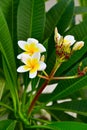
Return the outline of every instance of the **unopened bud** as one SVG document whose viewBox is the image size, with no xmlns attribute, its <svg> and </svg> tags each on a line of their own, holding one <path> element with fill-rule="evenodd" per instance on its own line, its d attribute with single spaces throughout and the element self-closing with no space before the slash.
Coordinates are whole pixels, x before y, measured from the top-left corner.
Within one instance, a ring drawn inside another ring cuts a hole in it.
<svg viewBox="0 0 87 130">
<path fill-rule="evenodd" d="M 59 41 L 61 37 L 61 36 L 58 32 L 57 28 L 56 26 L 55 31 L 54 39 L 56 43 L 59 43 Z"/>
<path fill-rule="evenodd" d="M 83 70 L 84 73 L 87 73 L 87 65 Z"/>
<path fill-rule="evenodd" d="M 82 62 L 80 62 L 79 65 L 80 68 L 82 66 Z"/>
<path fill-rule="evenodd" d="M 84 42 L 83 41 L 79 41 L 78 43 L 77 41 L 73 47 L 73 51 L 75 51 L 79 50 L 84 46 Z"/>
<path fill-rule="evenodd" d="M 46 56 L 42 55 L 40 60 L 44 62 L 45 58 L 45 57 Z"/>
</svg>

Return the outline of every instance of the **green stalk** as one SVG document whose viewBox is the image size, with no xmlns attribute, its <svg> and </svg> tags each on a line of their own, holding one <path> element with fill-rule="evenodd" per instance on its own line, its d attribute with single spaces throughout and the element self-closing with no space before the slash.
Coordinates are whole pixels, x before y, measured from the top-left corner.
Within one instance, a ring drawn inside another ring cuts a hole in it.
<svg viewBox="0 0 87 130">
<path fill-rule="evenodd" d="M 45 88 L 49 83 L 50 81 L 53 77 L 58 68 L 60 67 L 61 63 L 57 63 L 59 62 L 57 60 L 56 63 L 50 74 L 49 79 L 45 80 L 45 81 L 40 88 L 36 94 L 30 105 L 29 109 L 28 110 L 28 118 L 30 115 L 31 111 L 32 111 L 34 106 L 40 95 Z"/>
<path fill-rule="evenodd" d="M 75 76 L 70 76 L 58 77 L 54 77 L 51 79 L 55 80 L 59 80 L 68 79 L 73 79 L 81 77 L 80 75 L 73 75 Z"/>
</svg>

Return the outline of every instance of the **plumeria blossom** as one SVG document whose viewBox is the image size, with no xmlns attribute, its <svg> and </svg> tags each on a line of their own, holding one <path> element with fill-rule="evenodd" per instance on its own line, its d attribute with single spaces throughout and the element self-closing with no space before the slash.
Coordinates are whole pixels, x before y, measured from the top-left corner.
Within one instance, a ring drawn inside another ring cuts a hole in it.
<svg viewBox="0 0 87 130">
<path fill-rule="evenodd" d="M 63 44 L 65 46 L 70 46 L 74 44 L 76 40 L 75 40 L 74 36 L 70 35 L 68 35 L 63 38 L 58 32 L 57 28 L 55 28 L 55 32 L 54 39 L 56 43 L 60 45 Z"/>
<path fill-rule="evenodd" d="M 29 54 L 22 55 L 21 59 L 24 64 L 25 65 L 20 66 L 17 70 L 17 72 L 21 72 L 20 73 L 29 71 L 29 78 L 35 78 L 37 74 L 37 71 L 41 71 L 45 70 L 46 66 L 46 64 L 42 61 L 40 59 L 40 53 L 35 53 L 31 56 L 27 55 Z"/>
<path fill-rule="evenodd" d="M 23 40 L 18 41 L 18 44 L 20 48 L 24 50 L 24 52 L 18 55 L 17 58 L 20 59 L 21 59 L 22 55 L 27 54 L 29 54 L 31 56 L 35 53 L 41 53 L 46 51 L 45 47 L 41 44 L 38 42 L 39 41 L 33 38 L 28 38 L 28 40 L 26 41 L 21 41 Z"/>
<path fill-rule="evenodd" d="M 69 35 L 68 35 L 64 37 L 59 34 L 57 28 L 55 28 L 55 33 L 54 38 L 56 45 L 56 53 L 58 58 L 62 59 L 62 61 L 64 61 L 70 57 L 73 51 L 75 51 L 79 50 L 84 46 L 84 42 L 82 41 L 78 41 L 77 43 L 74 37 L 75 36 Z M 74 47 L 71 47 L 72 46 Z"/>
</svg>

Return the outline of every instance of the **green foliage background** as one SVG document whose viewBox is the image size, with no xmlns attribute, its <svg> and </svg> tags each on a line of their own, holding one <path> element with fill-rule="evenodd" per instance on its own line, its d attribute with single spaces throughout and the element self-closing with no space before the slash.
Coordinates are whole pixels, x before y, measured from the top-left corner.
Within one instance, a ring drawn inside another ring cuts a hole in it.
<svg viewBox="0 0 87 130">
<path fill-rule="evenodd" d="M 49 75 L 55 63 L 55 51 L 54 34 L 54 30 L 55 26 L 57 26 L 59 33 L 64 36 L 69 34 L 74 35 L 76 40 L 81 41 L 83 40 L 85 43 L 84 47 L 79 51 L 73 54 L 70 59 L 62 64 L 62 65 L 58 70 L 55 75 L 58 76 L 74 75 L 76 73 L 78 65 L 82 60 L 83 66 L 87 66 L 87 0 L 79 0 L 79 6 L 75 6 L 74 0 L 59 0 L 50 10 L 46 12 L 45 8 L 45 4 L 46 0 L 0 0 L 0 117 L 2 120 L 2 117 L 8 115 L 8 119 L 0 121 L 0 130 L 18 130 L 18 128 L 21 130 L 32 130 L 30 129 L 43 130 L 49 129 L 56 130 L 87 130 L 87 75 L 84 76 L 78 79 L 53 81 L 49 84 L 58 83 L 54 91 L 50 93 L 42 94 L 41 95 L 32 113 L 31 117 L 27 118 L 27 111 L 32 99 L 32 94 L 34 90 L 38 91 L 44 80 L 40 79 L 37 77 L 32 80 L 29 79 L 27 73 L 22 75 L 17 74 L 16 69 L 20 64 L 16 57 L 20 52 L 17 43 L 18 40 L 27 40 L 27 38 L 32 37 L 38 39 L 40 43 L 41 43 L 45 46 L 47 50 L 46 59 L 47 67 L 46 71 Z M 44 118 L 38 119 L 39 118 L 34 119 L 34 113 L 40 113 L 42 109 L 49 113 L 51 117 L 51 121 L 45 121 Z M 82 17 L 82 21 L 76 24 L 76 17 L 79 13 Z M 32 86 L 32 90 L 30 92 L 26 92 L 29 82 Z M 76 112 L 76 117 L 72 116 L 65 112 Z M 62 100 L 71 99 L 71 101 L 66 101 L 61 103 L 57 103 L 58 100 Z M 52 101 L 52 105 L 50 106 L 45 105 Z M 42 125 L 37 125 L 38 120 Z M 25 84 L 24 90 L 22 84 Z"/>
</svg>

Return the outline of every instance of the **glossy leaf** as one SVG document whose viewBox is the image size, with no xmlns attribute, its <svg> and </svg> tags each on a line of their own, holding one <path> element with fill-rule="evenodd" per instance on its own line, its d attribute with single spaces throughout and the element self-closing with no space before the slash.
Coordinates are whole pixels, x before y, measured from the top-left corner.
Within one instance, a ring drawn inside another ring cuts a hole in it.
<svg viewBox="0 0 87 130">
<path fill-rule="evenodd" d="M 17 93 L 16 93 L 16 86 L 15 86 L 15 83 L 12 81 L 12 78 L 9 71 L 8 65 L 4 57 L 2 57 L 3 69 L 4 69 L 4 73 L 6 77 L 6 80 L 7 82 L 6 82 L 9 89 L 11 93 L 12 99 L 13 101 L 14 110 L 16 111 L 16 101 L 18 101 L 18 99 L 17 99 L 18 97 L 17 97 Z M 17 99 L 17 100 L 16 99 Z"/>
<path fill-rule="evenodd" d="M 52 34 L 53 30 L 58 23 L 58 22 L 61 18 L 67 7 L 68 5 L 69 7 L 69 5 L 71 1 L 71 0 L 66 1 L 68 0 L 61 0 L 60 2 L 55 5 L 47 12 L 46 17 L 45 31 L 44 34 L 44 39 L 46 39 Z"/>
<path fill-rule="evenodd" d="M 52 105 L 54 106 L 47 107 L 48 110 L 58 110 L 70 112 L 74 112 L 81 115 L 87 116 L 87 100 L 76 100 L 74 101 L 69 101 L 57 104 Z"/>
<path fill-rule="evenodd" d="M 64 122 L 51 122 L 50 124 L 43 126 L 45 125 L 41 126 L 40 125 L 38 126 L 34 126 L 30 127 L 35 129 L 36 128 L 46 128 L 52 130 L 86 130 L 87 128 L 87 124 L 79 122 L 70 122 L 72 121 L 68 122 L 70 121 L 66 121 Z"/>
<path fill-rule="evenodd" d="M 14 52 L 12 43 L 11 38 L 7 25 L 6 21 L 3 14 L 1 10 L 0 11 L 0 40 L 1 44 L 0 42 L 1 45 L 0 46 L 2 46 L 3 50 L 4 51 L 9 63 L 13 78 L 14 79 L 16 80 L 16 67 L 15 63 Z"/>
<path fill-rule="evenodd" d="M 7 22 L 8 26 L 11 36 L 13 44 L 15 55 L 15 59 L 16 57 L 18 52 L 17 51 L 17 46 L 18 48 L 17 41 L 17 11 L 19 0 L 2 0 L 4 1 L 0 1 L 0 6 L 5 17 Z"/>
<path fill-rule="evenodd" d="M 86 22 L 87 24 L 87 19 L 85 19 L 85 20 L 76 25 L 70 29 L 65 33 L 65 35 L 69 34 L 70 36 L 70 34 L 75 36 L 75 39 L 78 40 L 82 40 L 86 37 L 87 29 Z"/>
<path fill-rule="evenodd" d="M 71 122 L 65 121 L 67 122 L 62 122 L 54 123 L 47 125 L 50 127 L 54 130 L 86 130 L 87 128 L 87 124 L 83 123 L 75 122 Z"/>
<path fill-rule="evenodd" d="M 17 20 L 18 32 L 18 39 L 21 40 L 25 40 L 30 37 L 32 37 L 38 39 L 40 42 L 42 39 L 42 37 L 44 29 L 45 13 L 45 8 L 44 1 L 42 0 L 26 0 L 26 2 L 23 0 L 21 0 L 19 5 L 18 12 Z"/>
<path fill-rule="evenodd" d="M 60 34 L 63 34 L 64 32 L 64 31 L 68 30 L 66 29 L 70 27 L 73 16 L 74 8 L 74 1 L 72 0 L 69 4 L 65 10 L 63 14 L 58 22 L 57 27 Z"/>
</svg>

